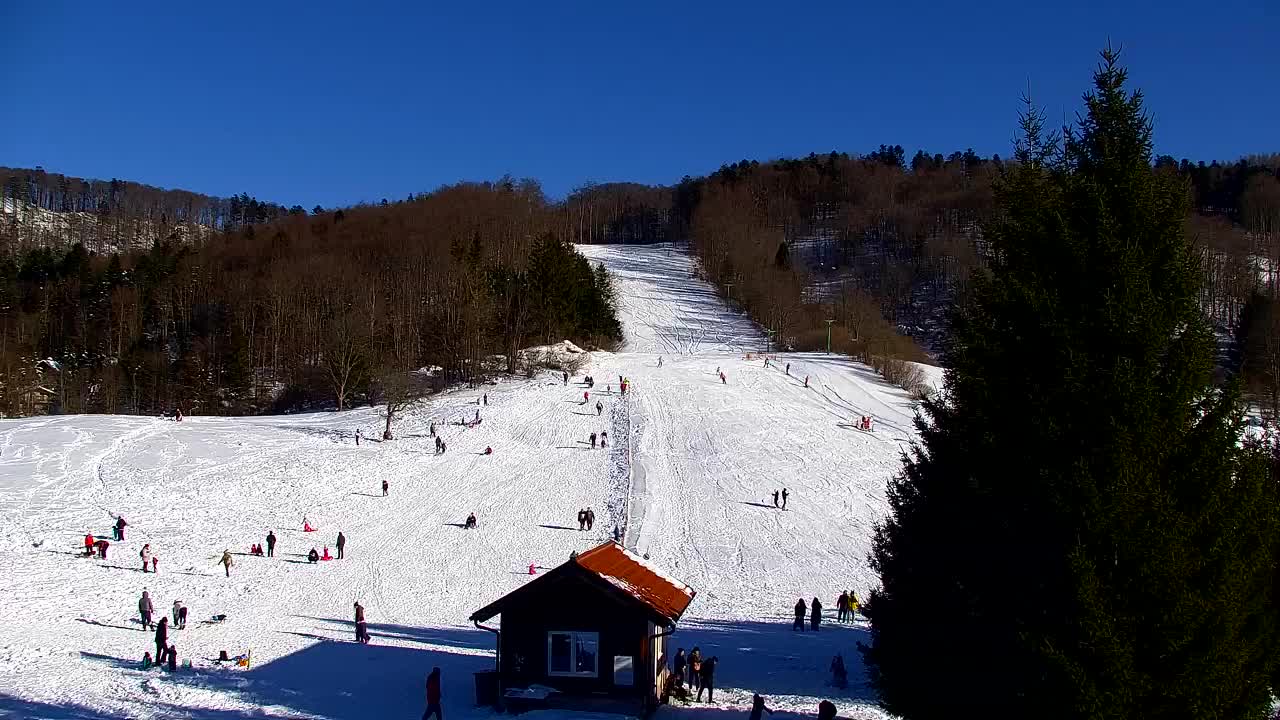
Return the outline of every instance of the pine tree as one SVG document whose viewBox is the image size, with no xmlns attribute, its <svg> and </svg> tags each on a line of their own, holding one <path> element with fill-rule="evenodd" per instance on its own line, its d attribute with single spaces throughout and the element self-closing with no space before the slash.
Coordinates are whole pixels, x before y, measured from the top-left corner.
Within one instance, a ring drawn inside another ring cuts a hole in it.
<svg viewBox="0 0 1280 720">
<path fill-rule="evenodd" d="M 1028 101 L 1016 158 L 997 184 L 999 218 L 984 229 L 993 257 L 953 315 L 945 393 L 923 405 L 920 440 L 889 489 L 892 515 L 878 531 L 872 560 L 884 584 L 869 600 L 873 644 L 863 654 L 884 708 L 905 718 L 1262 718 L 1267 708 L 1278 632 L 1272 599 L 1277 543 L 1276 488 L 1264 453 L 1238 443 L 1243 421 L 1235 387 L 1213 387 L 1213 340 L 1198 304 L 1199 269 L 1183 230 L 1188 191 L 1177 179 L 1151 172 L 1151 122 L 1142 110 L 1142 95 L 1127 92 L 1117 53 L 1105 50 L 1084 113 L 1059 146 Z"/>
</svg>

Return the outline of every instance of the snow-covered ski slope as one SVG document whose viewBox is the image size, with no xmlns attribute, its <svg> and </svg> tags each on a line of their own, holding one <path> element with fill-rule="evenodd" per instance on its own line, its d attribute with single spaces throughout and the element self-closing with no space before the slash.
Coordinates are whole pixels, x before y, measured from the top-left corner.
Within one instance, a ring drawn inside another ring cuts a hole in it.
<svg viewBox="0 0 1280 720">
<path fill-rule="evenodd" d="M 832 699 L 846 717 L 879 717 L 853 645 L 866 637 L 861 623 L 835 628 L 835 598 L 843 588 L 864 594 L 875 580 L 866 563 L 873 523 L 885 512 L 884 488 L 911 433 L 912 401 L 862 367 L 824 354 L 777 355 L 777 368 L 744 357 L 762 348 L 761 334 L 692 275 L 690 259 L 669 247 L 581 247 L 615 273 L 626 343 L 619 353 L 595 353 L 587 372 L 597 379 L 589 405 L 581 405 L 583 386 L 548 375 L 437 395 L 398 423 L 396 441 L 353 443 L 352 431 L 381 435 L 377 409 L 281 417 L 160 419 L 110 416 L 78 416 L 0 421 L 0 587 L 10 615 L 0 627 L 0 718 L 416 718 L 423 710 L 422 680 L 433 665 L 444 669 L 444 708 L 453 718 L 491 718 L 491 711 L 474 707 L 472 672 L 492 666 L 493 637 L 466 622 L 470 612 L 529 580 L 528 565 L 550 567 L 607 538 L 615 523 L 627 524 L 627 543 L 699 592 L 673 641 L 720 657 L 715 704 L 662 708 L 664 717 L 746 711 L 753 691 L 767 695 L 774 710 L 814 715 L 819 699 Z M 169 637 L 194 668 L 174 675 L 138 667 L 154 640 L 138 625 L 137 599 L 148 588 L 160 616 L 179 598 L 190 608 L 189 625 Z M 128 519 L 127 541 L 112 544 L 107 561 L 76 557 L 86 530 L 109 539 L 113 512 Z M 816 597 L 827 607 L 823 632 L 792 633 L 789 614 L 798 597 Z M 241 554 L 270 530 L 280 538 L 275 559 L 236 555 L 230 579 L 214 564 L 224 547 Z M 346 559 L 309 565 L 303 555 L 332 542 L 339 529 L 348 537 Z M 373 643 L 351 643 L 353 601 L 365 605 Z M 827 668 L 838 651 L 849 665 L 850 688 L 831 688 Z M 159 558 L 159 574 L 141 574 L 138 552 L 145 541 Z M 220 649 L 234 656 L 252 649 L 250 668 L 218 667 Z M 578 532 L 575 511 L 590 505 L 598 515 L 594 531 Z M 614 448 L 591 451 L 587 436 L 608 429 Z M 449 448 L 435 456 L 428 426 L 434 419 Z M 852 421 L 867 413 L 877 418 L 873 434 L 852 429 Z M 771 492 L 789 490 L 788 511 L 773 509 Z M 626 402 L 617 395 L 620 374 L 632 380 Z M 449 423 L 474 417 L 478 408 L 484 421 L 474 428 Z M 468 512 L 477 513 L 478 530 L 459 528 Z M 304 515 L 320 531 L 301 532 Z M 223 623 L 201 622 L 226 613 Z"/>
</svg>

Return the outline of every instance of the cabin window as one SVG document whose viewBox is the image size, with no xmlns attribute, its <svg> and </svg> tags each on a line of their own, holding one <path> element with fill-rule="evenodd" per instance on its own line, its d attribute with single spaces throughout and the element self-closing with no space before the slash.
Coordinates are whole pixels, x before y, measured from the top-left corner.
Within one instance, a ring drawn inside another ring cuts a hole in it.
<svg viewBox="0 0 1280 720">
<path fill-rule="evenodd" d="M 598 633 L 590 632 L 571 632 L 553 631 L 548 633 L 548 674 L 552 676 L 577 677 L 598 677 L 598 648 L 599 642 Z"/>
</svg>

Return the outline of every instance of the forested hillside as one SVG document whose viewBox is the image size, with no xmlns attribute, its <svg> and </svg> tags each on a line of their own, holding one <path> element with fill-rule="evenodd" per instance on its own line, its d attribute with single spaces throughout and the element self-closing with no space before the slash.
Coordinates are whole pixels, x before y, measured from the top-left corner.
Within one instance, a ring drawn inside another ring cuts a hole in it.
<svg viewBox="0 0 1280 720">
<path fill-rule="evenodd" d="M 180 407 L 188 413 L 229 414 L 294 409 L 406 396 L 418 386 L 476 379 L 498 354 L 511 361 L 522 346 L 571 338 L 583 344 L 606 345 L 619 336 L 607 278 L 553 233 L 556 215 L 534 183 L 454 185 L 400 204 L 354 208 L 313 216 L 290 212 L 271 222 L 224 230 L 197 244 L 158 239 L 147 251 L 92 255 L 79 243 L 63 254 L 49 247 L 8 254 L 1 263 L 0 410 L 9 415 L 55 410 L 70 412 L 154 413 Z"/>
</svg>

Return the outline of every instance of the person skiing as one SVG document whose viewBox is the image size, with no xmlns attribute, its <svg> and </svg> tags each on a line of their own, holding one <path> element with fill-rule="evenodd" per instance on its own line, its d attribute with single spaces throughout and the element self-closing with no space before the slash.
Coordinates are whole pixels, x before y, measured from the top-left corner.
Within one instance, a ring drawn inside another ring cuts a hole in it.
<svg viewBox="0 0 1280 720">
<path fill-rule="evenodd" d="M 781 492 L 782 505 L 781 508 L 786 511 L 788 496 L 788 490 L 784 487 Z"/>
<path fill-rule="evenodd" d="M 683 684 L 687 663 L 687 659 L 683 648 L 678 648 L 673 661 L 673 675 L 677 685 Z"/>
<path fill-rule="evenodd" d="M 438 720 L 443 720 L 441 705 L 441 671 L 439 667 L 433 667 L 426 680 L 426 708 L 421 720 L 426 720 L 434 714 Z"/>
<path fill-rule="evenodd" d="M 362 433 L 360 429 L 356 429 L 354 436 L 355 438 L 355 445 L 358 447 L 362 438 Z"/>
<path fill-rule="evenodd" d="M 600 416 L 602 413 L 602 405 L 600 401 L 597 401 L 596 406 L 597 411 L 597 415 Z"/>
<path fill-rule="evenodd" d="M 590 445 L 593 450 L 596 446 L 597 437 L 596 433 L 592 432 L 589 437 L 590 437 Z"/>
<path fill-rule="evenodd" d="M 847 592 L 842 591 L 841 595 L 837 598 L 837 619 L 840 623 L 846 621 L 848 614 L 848 608 L 849 598 Z"/>
<path fill-rule="evenodd" d="M 704 689 L 708 692 L 708 703 L 713 703 L 714 685 L 714 674 L 718 660 L 718 656 L 713 656 L 701 664 L 698 692 L 695 701 L 701 701 L 701 696 Z"/>
<path fill-rule="evenodd" d="M 344 555 L 344 549 L 346 542 L 345 535 L 340 531 L 338 534 L 336 541 L 337 555 L 337 559 L 343 559 Z"/>
<path fill-rule="evenodd" d="M 276 537 L 273 531 L 269 531 L 266 541 L 267 545 L 267 557 L 273 557 L 275 545 L 276 545 Z"/>
<path fill-rule="evenodd" d="M 812 632 L 818 632 L 821 619 L 821 612 L 823 607 L 818 598 L 814 597 L 811 603 L 811 608 L 810 616 Z"/>
<path fill-rule="evenodd" d="M 367 625 L 363 606 L 357 600 L 354 604 L 356 634 L 356 639 L 357 643 L 368 644 L 370 637 L 367 630 Z"/>
<path fill-rule="evenodd" d="M 220 560 L 215 564 L 223 564 L 226 577 L 229 577 L 229 571 L 234 562 L 229 550 L 224 549 L 224 552 Z"/>
<path fill-rule="evenodd" d="M 580 509 L 577 514 L 577 518 L 579 523 L 579 530 L 581 531 L 585 530 L 586 524 L 586 509 Z"/>
<path fill-rule="evenodd" d="M 767 713 L 771 715 L 773 711 L 766 707 L 764 698 L 758 694 L 754 694 L 753 701 L 753 706 L 749 716 L 749 720 L 762 720 L 763 714 Z"/>
<path fill-rule="evenodd" d="M 793 625 L 793 631 L 803 631 L 805 626 L 805 617 L 807 608 L 805 602 L 802 598 L 797 601 L 797 603 L 794 608 L 794 615 L 795 619 Z"/>
<path fill-rule="evenodd" d="M 313 564 L 318 562 L 320 557 L 316 549 L 313 547 L 308 554 L 308 562 Z"/>
<path fill-rule="evenodd" d="M 388 496 L 389 485 L 388 481 L 384 479 L 382 482 L 382 494 L 384 497 Z"/>
<path fill-rule="evenodd" d="M 125 528 L 128 524 L 122 516 L 118 516 L 114 528 L 114 539 L 118 541 L 123 541 L 125 538 Z"/>
<path fill-rule="evenodd" d="M 475 529 L 477 526 L 477 521 L 476 517 L 474 513 L 470 513 L 467 518 L 464 524 L 464 529 Z"/>
<path fill-rule="evenodd" d="M 142 572 L 147 573 L 148 569 L 151 559 L 151 552 L 149 544 L 144 544 L 143 548 L 140 551 L 140 557 L 142 561 Z"/>
<path fill-rule="evenodd" d="M 778 508 L 779 506 L 779 490 L 774 490 L 772 495 L 773 503 L 773 507 Z"/>
<path fill-rule="evenodd" d="M 153 604 L 148 591 L 144 590 L 138 603 L 138 607 L 141 617 L 142 624 L 144 631 L 151 628 L 152 624 Z"/>
<path fill-rule="evenodd" d="M 96 540 L 92 533 L 86 533 L 84 539 L 85 557 L 90 557 L 94 554 L 95 548 Z"/>
</svg>

